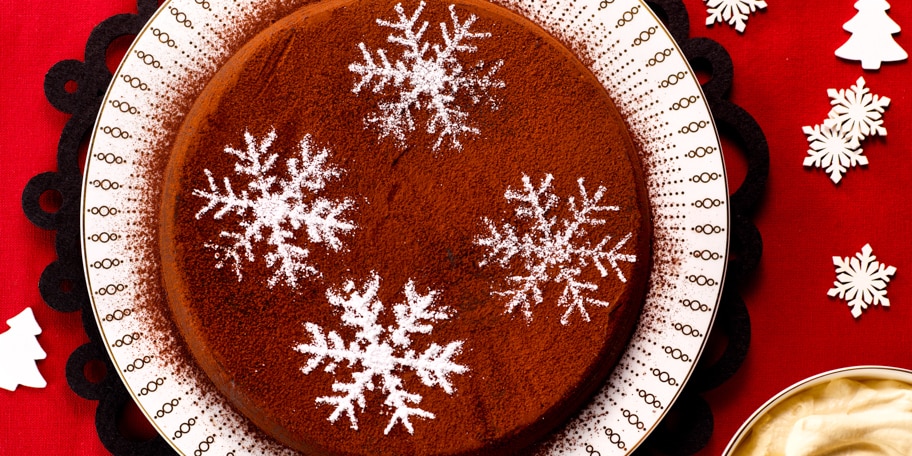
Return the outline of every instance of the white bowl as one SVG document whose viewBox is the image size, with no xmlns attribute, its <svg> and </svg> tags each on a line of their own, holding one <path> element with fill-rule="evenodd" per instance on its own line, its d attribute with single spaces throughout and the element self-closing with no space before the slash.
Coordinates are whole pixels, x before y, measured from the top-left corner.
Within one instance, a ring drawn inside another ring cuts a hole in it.
<svg viewBox="0 0 912 456">
<path fill-rule="evenodd" d="M 759 419 L 778 405 L 796 395 L 816 386 L 838 379 L 869 380 L 894 380 L 912 385 L 912 370 L 886 366 L 863 365 L 842 368 L 829 371 L 812 376 L 798 382 L 781 391 L 770 399 L 755 411 L 737 431 L 723 452 L 723 456 L 731 456 L 734 452 L 750 435 Z"/>
</svg>

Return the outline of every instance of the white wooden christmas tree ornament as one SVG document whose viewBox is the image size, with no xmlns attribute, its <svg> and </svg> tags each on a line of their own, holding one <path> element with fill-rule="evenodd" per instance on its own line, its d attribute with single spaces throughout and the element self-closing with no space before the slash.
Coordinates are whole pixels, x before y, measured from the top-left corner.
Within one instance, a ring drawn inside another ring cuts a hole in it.
<svg viewBox="0 0 912 456">
<path fill-rule="evenodd" d="M 0 388 L 13 391 L 20 385 L 36 388 L 44 388 L 47 383 L 37 368 L 36 361 L 46 358 L 46 354 L 35 337 L 42 331 L 35 319 L 31 308 L 25 308 L 21 313 L 6 321 L 10 329 L 0 335 Z"/>
<path fill-rule="evenodd" d="M 890 4 L 885 0 L 858 0 L 853 7 L 859 12 L 842 26 L 844 30 L 853 34 L 848 41 L 835 51 L 836 56 L 847 60 L 860 61 L 864 70 L 878 70 L 883 62 L 903 61 L 908 58 L 908 54 L 895 40 L 893 36 L 901 31 L 900 26 L 888 16 L 887 12 L 890 8 Z"/>
</svg>

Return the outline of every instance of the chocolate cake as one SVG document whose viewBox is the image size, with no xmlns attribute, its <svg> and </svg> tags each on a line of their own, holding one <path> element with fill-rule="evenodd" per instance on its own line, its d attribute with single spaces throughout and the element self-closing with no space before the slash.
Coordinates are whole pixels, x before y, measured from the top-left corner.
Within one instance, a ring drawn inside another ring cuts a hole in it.
<svg viewBox="0 0 912 456">
<path fill-rule="evenodd" d="M 575 412 L 611 372 L 637 321 L 648 280 L 651 233 L 648 200 L 635 146 L 610 96 L 573 52 L 527 19 L 486 1 L 417 2 L 330 0 L 306 6 L 269 26 L 235 53 L 201 92 L 178 133 L 165 176 L 160 238 L 164 284 L 172 317 L 196 362 L 232 405 L 260 429 L 287 446 L 307 454 L 422 455 L 489 454 L 515 451 L 543 437 Z"/>
</svg>

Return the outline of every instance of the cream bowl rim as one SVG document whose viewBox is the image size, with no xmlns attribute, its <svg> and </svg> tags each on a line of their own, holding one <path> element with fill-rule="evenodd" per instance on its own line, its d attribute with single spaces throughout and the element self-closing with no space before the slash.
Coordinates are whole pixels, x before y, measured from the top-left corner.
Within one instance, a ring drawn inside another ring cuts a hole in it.
<svg viewBox="0 0 912 456">
<path fill-rule="evenodd" d="M 832 380 L 847 378 L 860 378 L 872 380 L 895 380 L 904 382 L 912 385 L 912 370 L 904 368 L 881 365 L 857 365 L 834 369 L 813 375 L 797 382 L 782 390 L 768 400 L 750 415 L 735 433 L 723 452 L 721 456 L 731 456 L 735 450 L 749 434 L 760 417 L 785 400 L 805 390 Z"/>
</svg>

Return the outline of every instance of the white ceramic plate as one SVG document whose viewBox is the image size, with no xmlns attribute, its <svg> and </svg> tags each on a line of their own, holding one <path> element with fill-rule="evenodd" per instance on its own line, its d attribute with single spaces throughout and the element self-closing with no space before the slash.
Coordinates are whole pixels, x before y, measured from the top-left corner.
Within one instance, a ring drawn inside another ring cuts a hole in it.
<svg viewBox="0 0 912 456">
<path fill-rule="evenodd" d="M 738 430 L 723 452 L 723 456 L 730 456 L 743 443 L 747 441 L 759 419 L 783 402 L 816 386 L 835 380 L 842 379 L 865 380 L 892 380 L 912 385 L 912 370 L 886 366 L 861 365 L 841 368 L 821 373 L 802 380 L 786 388 L 771 398 L 753 413 Z"/>
<path fill-rule="evenodd" d="M 609 381 L 582 413 L 540 450 L 544 454 L 622 455 L 632 452 L 658 424 L 689 379 L 704 346 L 719 304 L 728 253 L 729 225 L 726 175 L 715 125 L 696 77 L 674 41 L 644 1 L 634 0 L 497 0 L 574 44 L 623 112 L 632 133 L 641 145 L 654 221 L 653 268 L 647 300 L 637 330 Z M 195 98 L 194 91 L 225 62 L 232 52 L 258 32 L 253 24 L 280 17 L 298 6 L 301 0 L 166 0 L 132 45 L 105 97 L 90 146 L 83 189 L 82 242 L 87 281 L 100 330 L 115 365 L 131 394 L 159 432 L 182 454 L 201 456 L 205 454 L 280 453 L 285 450 L 248 432 L 246 422 L 212 389 L 192 362 L 177 359 L 179 336 L 166 328 L 153 230 L 149 224 L 157 218 L 161 155 L 168 131 L 186 114 L 175 101 Z"/>
</svg>

